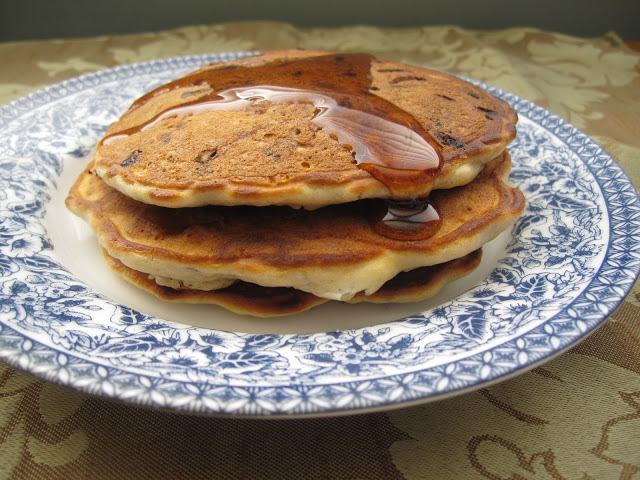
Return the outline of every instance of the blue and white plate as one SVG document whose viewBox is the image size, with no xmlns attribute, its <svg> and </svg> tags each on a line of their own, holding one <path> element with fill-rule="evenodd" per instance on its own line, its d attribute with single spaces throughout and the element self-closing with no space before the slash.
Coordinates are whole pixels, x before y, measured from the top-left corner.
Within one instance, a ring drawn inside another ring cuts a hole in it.
<svg viewBox="0 0 640 480">
<path fill-rule="evenodd" d="M 88 161 L 92 148 L 108 126 L 137 96 L 206 62 L 234 59 L 247 53 L 172 58 L 104 70 L 50 86 L 0 108 L 0 358 L 7 363 L 48 380 L 94 394 L 140 405 L 192 412 L 252 416 L 337 414 L 419 403 L 477 388 L 526 370 L 570 347 L 600 325 L 630 290 L 640 267 L 640 203 L 634 186 L 613 159 L 582 132 L 544 109 L 499 89 L 480 85 L 512 104 L 520 116 L 518 136 L 510 148 L 513 159 L 512 182 L 524 191 L 529 205 L 513 228 L 486 246 L 482 265 L 470 276 L 449 286 L 435 298 L 417 305 L 323 305 L 304 314 L 278 319 L 257 319 L 235 315 L 215 306 L 169 304 L 121 281 L 104 264 L 88 226 L 65 210 L 64 199 L 70 185 Z"/>
</svg>

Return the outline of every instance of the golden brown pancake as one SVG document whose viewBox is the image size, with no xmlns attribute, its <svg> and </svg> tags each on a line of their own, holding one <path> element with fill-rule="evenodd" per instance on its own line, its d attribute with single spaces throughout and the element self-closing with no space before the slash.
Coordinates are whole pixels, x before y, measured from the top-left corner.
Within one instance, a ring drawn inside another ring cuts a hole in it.
<svg viewBox="0 0 640 480">
<path fill-rule="evenodd" d="M 377 60 L 369 56 L 293 50 L 270 52 L 254 57 L 204 67 L 141 97 L 108 130 L 95 155 L 95 170 L 105 182 L 132 198 L 147 203 L 169 207 L 189 207 L 207 205 L 286 205 L 311 209 L 368 198 L 408 199 L 427 196 L 431 190 L 465 185 L 515 137 L 516 114 L 507 103 L 456 76 L 398 63 Z"/>
<path fill-rule="evenodd" d="M 510 155 L 505 151 L 484 168 L 472 182 L 462 187 L 432 191 L 429 202 L 441 218 L 433 235 L 422 239 L 411 229 L 431 225 L 430 221 L 412 223 L 398 220 L 384 201 L 372 199 L 330 206 L 311 211 L 278 206 L 264 207 L 234 207 L 214 206 L 174 209 L 141 203 L 110 187 L 95 174 L 92 165 L 77 179 L 67 199 L 67 208 L 88 221 L 103 248 L 111 255 L 133 270 L 176 281 L 197 290 L 211 290 L 239 280 L 267 287 L 291 287 L 327 299 L 348 300 L 361 293 L 370 295 L 399 273 L 460 258 L 476 250 L 510 226 L 524 208 L 524 198 L 521 192 L 503 182 L 510 169 Z"/>
<path fill-rule="evenodd" d="M 114 271 L 130 282 L 164 300 L 192 303 L 216 304 L 236 313 L 267 317 L 299 313 L 310 309 L 329 300 L 296 289 L 284 287 L 266 287 L 240 281 L 222 289 L 210 291 L 183 288 L 177 289 L 159 285 L 147 274 L 131 269 L 102 249 L 107 265 Z M 386 283 L 376 292 L 370 295 L 358 294 L 348 302 L 352 303 L 368 302 L 379 303 L 395 303 L 416 302 L 433 297 L 446 285 L 473 271 L 480 264 L 481 254 L 480 249 L 460 258 L 442 264 L 420 268 L 407 272 L 402 272 Z"/>
</svg>

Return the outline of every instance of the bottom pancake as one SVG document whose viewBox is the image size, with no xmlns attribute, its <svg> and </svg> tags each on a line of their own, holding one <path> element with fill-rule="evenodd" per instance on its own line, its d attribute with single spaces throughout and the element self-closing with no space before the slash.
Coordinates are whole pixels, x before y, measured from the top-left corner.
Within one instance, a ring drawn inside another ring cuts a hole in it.
<svg viewBox="0 0 640 480">
<path fill-rule="evenodd" d="M 130 282 L 164 300 L 191 303 L 216 304 L 236 313 L 265 317 L 288 315 L 305 311 L 330 300 L 297 289 L 284 287 L 266 287 L 242 281 L 238 281 L 227 287 L 217 290 L 206 291 L 186 288 L 178 289 L 160 285 L 148 274 L 132 269 L 102 249 L 107 265 L 114 271 Z M 416 302 L 433 297 L 446 285 L 470 273 L 481 263 L 481 248 L 460 258 L 436 265 L 418 268 L 407 272 L 403 272 L 387 282 L 376 292 L 368 296 L 361 292 L 355 295 L 348 303 L 372 302 L 377 303 L 405 303 Z"/>
</svg>

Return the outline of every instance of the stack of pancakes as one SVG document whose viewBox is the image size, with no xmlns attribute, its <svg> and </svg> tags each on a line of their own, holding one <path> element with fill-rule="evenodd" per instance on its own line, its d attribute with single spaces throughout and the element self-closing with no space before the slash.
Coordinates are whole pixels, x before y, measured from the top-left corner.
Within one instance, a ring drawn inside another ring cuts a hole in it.
<svg viewBox="0 0 640 480">
<path fill-rule="evenodd" d="M 507 144 L 515 137 L 517 116 L 508 104 L 477 87 L 451 75 L 397 63 L 381 61 L 364 54 L 339 54 L 293 50 L 271 52 L 225 63 L 211 64 L 140 97 L 107 131 L 89 165 L 74 184 L 67 199 L 68 208 L 91 224 L 111 268 L 132 282 L 164 299 L 218 304 L 236 312 L 264 316 L 297 313 L 329 300 L 349 302 L 412 302 L 433 296 L 442 286 L 472 271 L 480 263 L 480 247 L 511 226 L 524 207 L 523 193 L 503 182 L 511 168 Z"/>
</svg>

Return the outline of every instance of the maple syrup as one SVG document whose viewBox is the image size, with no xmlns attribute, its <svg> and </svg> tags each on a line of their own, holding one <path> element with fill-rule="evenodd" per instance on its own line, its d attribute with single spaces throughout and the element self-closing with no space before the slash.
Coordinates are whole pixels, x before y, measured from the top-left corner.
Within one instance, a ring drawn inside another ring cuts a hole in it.
<svg viewBox="0 0 640 480">
<path fill-rule="evenodd" d="M 419 200 L 401 202 L 390 200 L 385 201 L 385 208 L 381 208 L 376 216 L 371 223 L 374 230 L 381 235 L 390 238 L 398 240 L 423 240 L 429 238 L 435 234 L 440 227 L 442 222 L 439 214 L 433 205 L 426 199 L 417 199 Z"/>
</svg>

